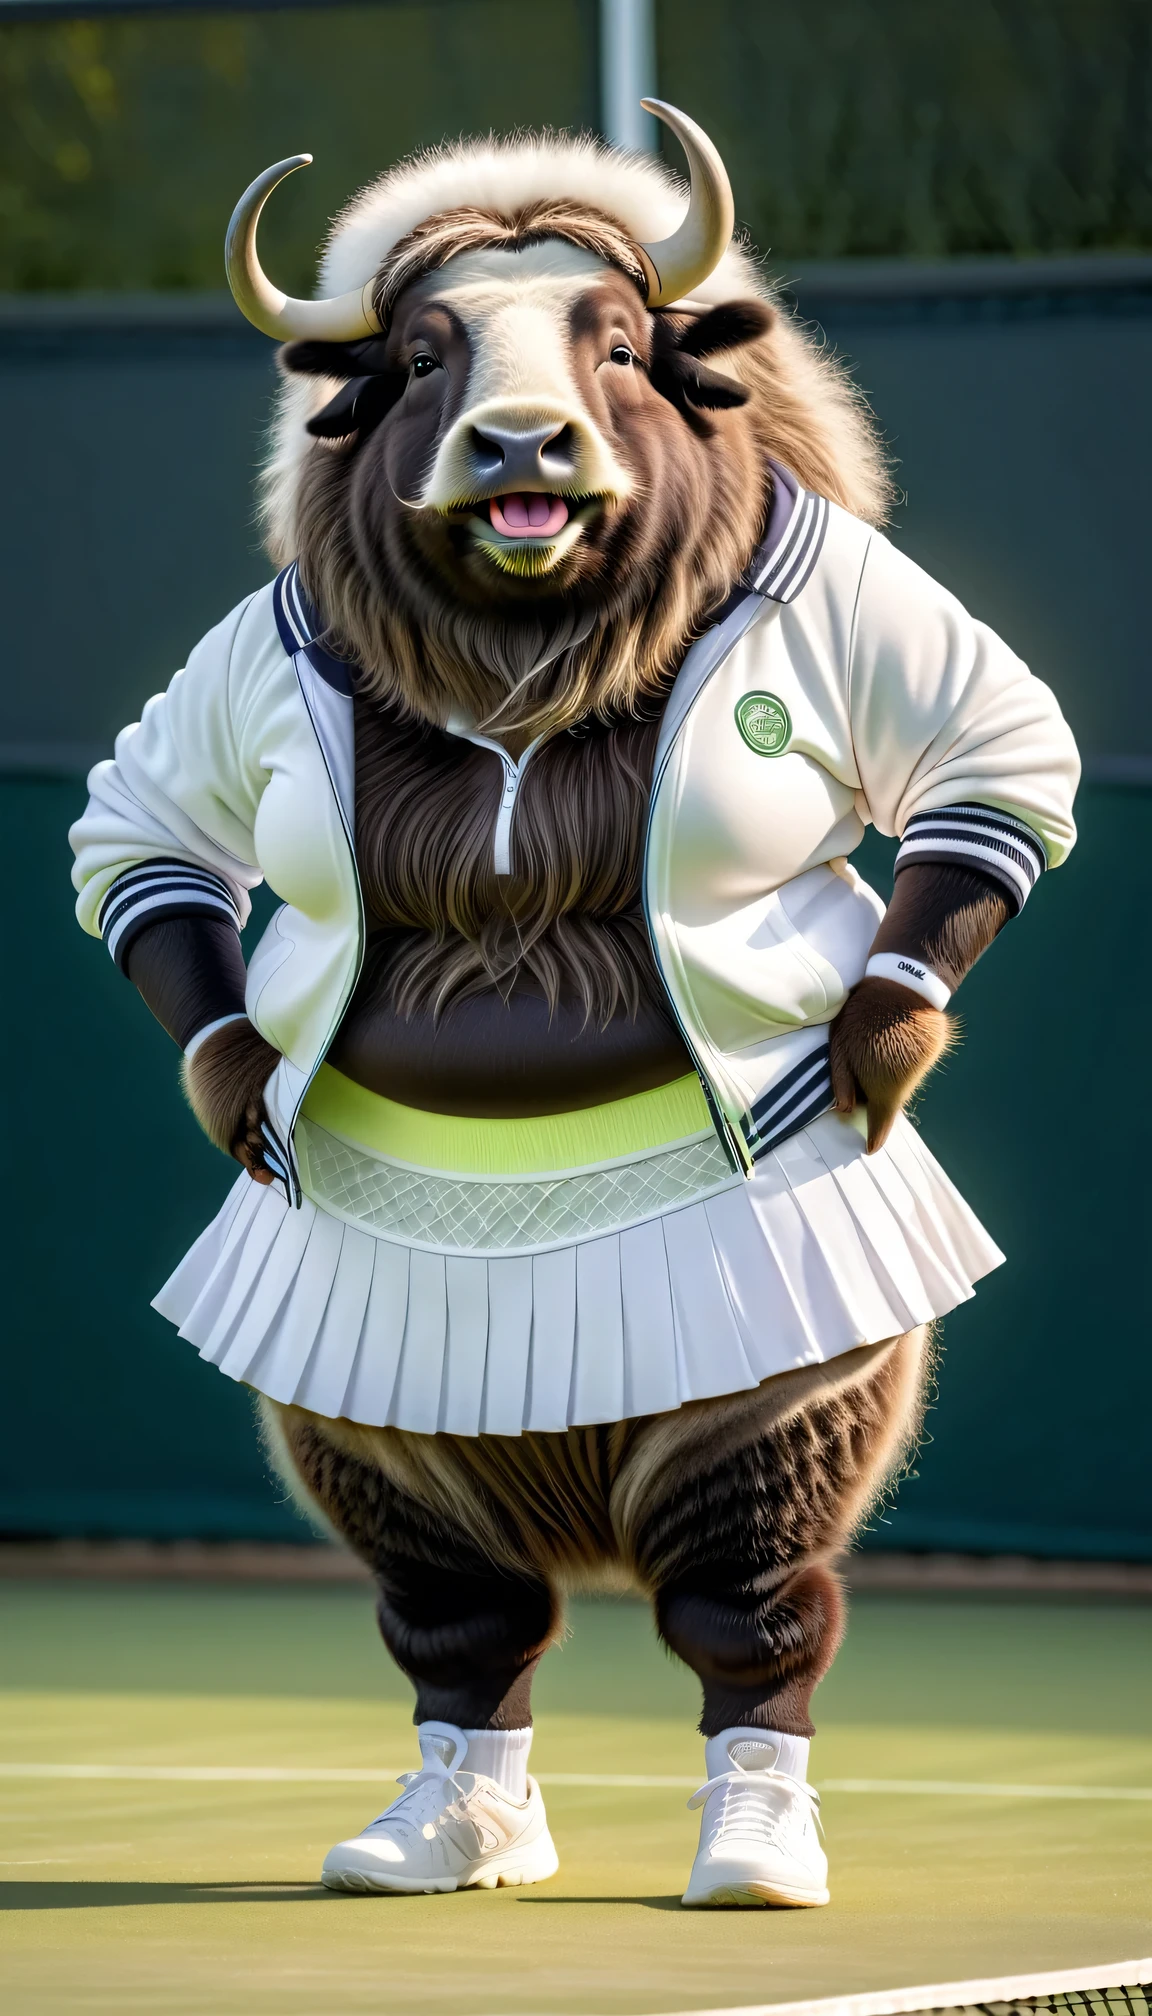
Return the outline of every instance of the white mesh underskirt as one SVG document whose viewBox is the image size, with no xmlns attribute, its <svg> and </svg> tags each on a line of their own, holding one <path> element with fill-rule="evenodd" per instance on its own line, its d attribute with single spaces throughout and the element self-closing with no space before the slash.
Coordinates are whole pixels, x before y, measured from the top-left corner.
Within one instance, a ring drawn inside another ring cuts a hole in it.
<svg viewBox="0 0 1152 2016">
<path fill-rule="evenodd" d="M 446 1175 L 386 1160 L 350 1144 L 312 1122 L 301 1121 L 296 1137 L 303 1189 L 321 1208 L 378 1234 L 436 1250 L 487 1253 L 534 1252 L 624 1228 L 727 1187 L 736 1180 L 715 1134 L 634 1159 L 585 1172 L 536 1178 L 495 1178 Z"/>
</svg>

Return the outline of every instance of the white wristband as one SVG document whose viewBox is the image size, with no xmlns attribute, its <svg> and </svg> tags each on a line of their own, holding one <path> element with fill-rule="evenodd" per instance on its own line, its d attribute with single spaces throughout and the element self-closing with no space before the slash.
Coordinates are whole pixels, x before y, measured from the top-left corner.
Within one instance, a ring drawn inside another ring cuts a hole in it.
<svg viewBox="0 0 1152 2016">
<path fill-rule="evenodd" d="M 191 1060 L 204 1041 L 219 1029 L 231 1023 L 248 1020 L 244 1012 L 236 1012 L 218 1018 L 204 1026 L 194 1035 L 186 1046 L 183 1053 L 185 1060 Z"/>
<path fill-rule="evenodd" d="M 877 977 L 897 982 L 922 996 L 938 1010 L 944 1010 L 951 997 L 951 991 L 944 981 L 924 963 L 909 956 L 892 953 L 881 953 L 870 956 L 865 969 L 865 977 Z"/>
</svg>

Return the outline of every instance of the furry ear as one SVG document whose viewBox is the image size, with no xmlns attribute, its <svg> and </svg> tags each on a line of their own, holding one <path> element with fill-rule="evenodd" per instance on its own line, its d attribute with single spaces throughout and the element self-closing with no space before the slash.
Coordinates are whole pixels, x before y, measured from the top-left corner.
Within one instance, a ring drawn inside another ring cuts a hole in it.
<svg viewBox="0 0 1152 2016">
<path fill-rule="evenodd" d="M 677 347 L 683 354 L 702 359 L 717 352 L 735 349 L 757 340 L 768 332 L 775 319 L 774 311 L 768 304 L 750 299 L 723 304 L 694 320 L 681 332 Z"/>
<path fill-rule="evenodd" d="M 351 343 L 341 343 L 306 340 L 293 341 L 281 347 L 277 357 L 280 368 L 289 374 L 350 379 L 386 371 L 386 341 L 379 337 L 370 337 Z"/>
<path fill-rule="evenodd" d="M 341 439 L 356 433 L 365 438 L 382 420 L 405 388 L 405 373 L 388 365 L 384 338 L 372 337 L 348 344 L 301 340 L 282 346 L 278 359 L 281 370 L 288 374 L 344 379 L 343 389 L 306 423 L 307 432 L 317 439 Z"/>
<path fill-rule="evenodd" d="M 717 352 L 733 350 L 760 338 L 775 319 L 771 308 L 753 299 L 724 304 L 690 321 L 676 314 L 655 316 L 655 335 L 650 375 L 653 386 L 699 430 L 707 428 L 704 413 L 743 406 L 749 399 L 749 391 L 735 380 L 704 365 L 700 360 Z"/>
<path fill-rule="evenodd" d="M 327 405 L 306 422 L 307 432 L 315 438 L 338 439 L 357 433 L 364 437 L 377 426 L 403 392 L 406 376 L 399 371 L 350 379 Z"/>
<path fill-rule="evenodd" d="M 653 363 L 650 375 L 655 389 L 682 411 L 691 408 L 697 413 L 740 407 L 746 404 L 750 395 L 746 389 L 735 381 L 700 364 L 692 359 L 675 355 Z"/>
</svg>

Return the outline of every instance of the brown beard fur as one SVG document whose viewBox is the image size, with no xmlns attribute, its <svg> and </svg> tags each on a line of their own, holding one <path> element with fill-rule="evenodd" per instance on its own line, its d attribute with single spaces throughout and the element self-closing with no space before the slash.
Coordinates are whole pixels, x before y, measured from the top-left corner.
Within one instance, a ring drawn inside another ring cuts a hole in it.
<svg viewBox="0 0 1152 2016">
<path fill-rule="evenodd" d="M 644 1003 L 657 1007 L 662 998 L 638 904 L 644 824 L 658 721 L 655 717 L 589 726 L 546 743 L 524 775 L 513 831 L 511 876 L 494 875 L 492 833 L 501 780 L 491 755 L 366 701 L 357 701 L 357 853 L 365 900 L 374 924 L 413 935 L 399 947 L 390 937 L 369 950 L 364 984 L 375 996 L 384 991 L 399 1013 L 439 1012 L 452 1001 L 494 986 L 506 995 L 520 975 L 529 975 L 554 1009 L 562 997 L 581 1003 L 587 1020 L 601 1027 L 616 1013 L 635 1017 Z"/>
<path fill-rule="evenodd" d="M 414 555 L 404 578 L 382 579 L 364 569 L 358 556 L 351 486 L 340 452 L 320 447 L 304 469 L 299 506 L 300 566 L 305 585 L 327 620 L 329 647 L 361 668 L 360 692 L 422 721 L 440 724 L 458 710 L 489 733 L 531 735 L 633 710 L 665 684 L 710 610 L 720 605 L 750 559 L 764 518 L 764 483 L 741 481 L 746 471 L 723 472 L 719 498 L 696 504 L 697 526 L 669 525 L 656 565 L 629 570 L 626 558 L 600 599 L 558 596 L 537 606 L 487 610 L 450 599 Z"/>
</svg>

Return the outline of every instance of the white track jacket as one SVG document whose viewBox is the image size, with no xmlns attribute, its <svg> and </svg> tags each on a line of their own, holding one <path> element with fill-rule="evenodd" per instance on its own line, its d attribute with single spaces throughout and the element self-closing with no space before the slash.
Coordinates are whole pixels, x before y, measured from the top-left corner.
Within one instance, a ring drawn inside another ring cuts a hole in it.
<svg viewBox="0 0 1152 2016">
<path fill-rule="evenodd" d="M 880 534 L 777 471 L 768 536 L 716 624 L 689 649 L 665 710 L 652 783 L 644 881 L 645 912 L 658 969 L 733 1167 L 742 1170 L 831 1105 L 827 1027 L 863 973 L 883 905 L 848 860 L 869 823 L 901 842 L 898 860 L 966 863 L 998 878 L 1016 913 L 1043 871 L 1071 849 L 1078 753 L 1053 695 L 1000 640 Z M 89 777 L 89 806 L 71 831 L 79 922 L 121 958 L 142 923 L 200 912 L 246 921 L 250 889 L 264 878 L 282 901 L 248 963 L 247 1014 L 281 1056 L 264 1097 L 293 1202 L 300 1202 L 292 1136 L 307 1088 L 328 1050 L 360 974 L 365 921 L 355 857 L 352 672 L 314 641 L 319 627 L 292 566 L 214 628 Z M 504 848 L 520 772 L 506 758 L 501 820 Z"/>
</svg>

